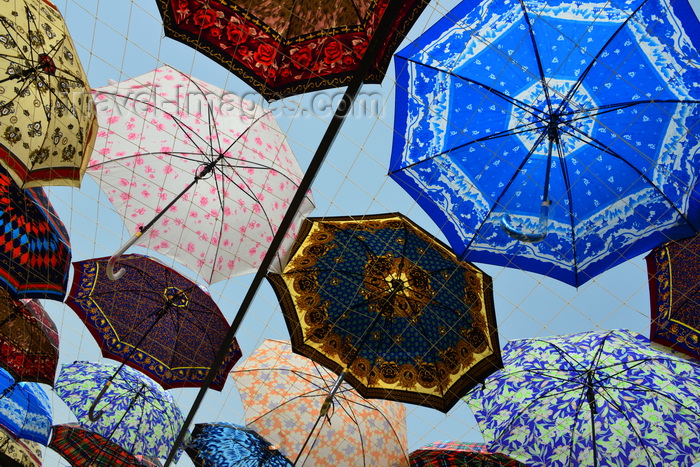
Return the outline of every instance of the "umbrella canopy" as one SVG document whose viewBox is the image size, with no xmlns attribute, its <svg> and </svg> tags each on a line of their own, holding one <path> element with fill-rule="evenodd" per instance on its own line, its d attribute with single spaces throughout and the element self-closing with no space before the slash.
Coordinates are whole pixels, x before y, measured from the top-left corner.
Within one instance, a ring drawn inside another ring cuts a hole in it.
<svg viewBox="0 0 700 467">
<path fill-rule="evenodd" d="M 126 451 L 116 444 L 96 433 L 84 429 L 79 424 L 69 423 L 54 426 L 49 447 L 58 453 L 74 467 L 156 467 L 160 465 L 159 461 L 139 458 Z"/>
<path fill-rule="evenodd" d="M 195 465 L 201 467 L 292 467 L 292 463 L 272 445 L 253 430 L 245 427 L 229 423 L 218 422 L 210 423 L 196 424 L 192 434 L 192 439 L 186 451 L 190 456 Z"/>
<path fill-rule="evenodd" d="M 582 3 L 568 0 L 507 2 L 465 0 L 410 46 L 397 53 L 397 79 L 395 135 L 389 171 L 392 178 L 411 194 L 442 230 L 459 257 L 469 261 L 506 266 L 543 274 L 577 287 L 606 270 L 672 239 L 690 236 L 700 231 L 697 156 L 700 143 L 696 129 L 700 121 L 700 70 L 699 64 L 700 24 L 687 1 L 633 0 Z"/>
<path fill-rule="evenodd" d="M 183 418 L 171 395 L 154 381 L 141 373 L 128 367 L 124 367 L 115 375 L 116 366 L 92 362 L 77 361 L 63 366 L 54 386 L 55 392 L 69 407 L 83 428 L 92 431 L 117 444 L 132 454 L 160 459 L 166 457 L 183 422 Z"/>
<path fill-rule="evenodd" d="M 171 68 L 163 67 L 138 77 L 94 90 L 100 114 L 100 131 L 88 172 L 100 185 L 135 236 L 122 250 L 134 242 L 176 260 L 197 273 L 208 283 L 256 271 L 298 186 L 302 173 L 285 137 L 270 111 Z M 279 251 L 275 267 L 279 269 L 297 231 L 294 223 Z M 298 216 L 305 216 L 313 207 L 310 197 L 301 205 Z"/>
<path fill-rule="evenodd" d="M 525 467 L 525 465 L 514 460 L 502 454 L 489 451 L 484 443 L 442 442 L 435 442 L 421 447 L 410 453 L 410 467 L 448 466 L 461 467 Z"/>
<path fill-rule="evenodd" d="M 279 448 L 280 452 L 299 466 L 335 465 L 340 466 L 362 465 L 369 466 L 408 466 L 406 443 L 405 406 L 395 402 L 366 400 L 345 383 L 335 394 L 330 409 L 317 431 L 311 428 L 337 376 L 307 358 L 292 353 L 291 343 L 266 339 L 261 346 L 230 373 L 239 390 L 245 411 L 246 425 Z"/>
<path fill-rule="evenodd" d="M 58 185 L 79 186 L 85 171 L 97 129 L 97 119 L 86 76 L 62 16 L 53 4 L 46 0 L 12 0 L 2 3 L 0 10 L 0 22 L 3 32 L 2 40 L 3 52 L 0 58 L 0 118 L 0 162 L 9 172 L 16 183 L 23 187 L 51 184 Z"/>
<path fill-rule="evenodd" d="M 279 298 L 295 351 L 323 364 L 346 378 L 365 397 L 377 397 L 428 406 L 446 412 L 471 388 L 501 366 L 500 349 L 497 337 L 491 278 L 473 265 L 458 261 L 449 248 L 400 213 L 358 217 L 309 218 L 305 220 L 287 266 L 281 275 L 267 274 Z"/>
<path fill-rule="evenodd" d="M 166 35 L 191 46 L 233 72 L 269 100 L 312 91 L 338 87 L 348 84 L 355 73 L 382 16 L 386 10 L 390 0 L 368 1 L 341 1 L 330 3 L 312 1 L 263 1 L 253 3 L 237 0 L 156 0 L 162 16 Z M 381 83 L 393 53 L 427 4 L 428 0 L 404 0 L 393 20 L 390 34 L 384 39 L 371 69 L 364 81 L 368 83 Z"/>
<path fill-rule="evenodd" d="M 10 297 L 6 289 L 0 289 L 0 365 L 5 369 L 17 380 L 43 383 L 52 386 L 54 382 L 58 359 L 59 335 L 55 324 L 37 300 L 16 300 Z"/>
<path fill-rule="evenodd" d="M 50 400 L 43 388 L 38 383 L 30 382 L 16 382 L 8 372 L 0 367 L 0 425 L 9 431 L 15 437 L 37 442 L 44 445 L 48 444 L 52 421 L 52 408 Z"/>
<path fill-rule="evenodd" d="M 126 271 L 120 280 L 112 281 L 105 274 L 109 258 L 93 259 L 74 263 L 75 274 L 72 289 L 66 302 L 84 322 L 100 346 L 104 356 L 120 361 L 150 376 L 165 388 L 200 386 L 213 362 L 229 329 L 229 324 L 210 295 L 197 284 L 160 262 L 143 255 L 132 254 L 120 258 L 118 265 Z M 222 389 L 231 368 L 242 354 L 235 338 L 211 385 L 216 390 Z"/>
<path fill-rule="evenodd" d="M 0 167 L 0 241 L 4 247 L 0 251 L 0 283 L 14 298 L 42 298 L 63 301 L 66 292 L 71 258 L 71 249 L 67 230 L 56 214 L 43 189 L 39 187 L 24 190 L 18 186 L 5 170 Z"/>
<path fill-rule="evenodd" d="M 648 338 L 626 330 L 588 332 L 558 337 L 514 340 L 504 346 L 504 368 L 494 374 L 467 396 L 466 401 L 474 413 L 489 448 L 507 455 L 532 467 L 541 466 L 551 467 L 576 465 L 599 466 L 689 466 L 700 459 L 700 365 L 652 348 Z"/>
<path fill-rule="evenodd" d="M 40 467 L 42 464 L 42 449 L 39 443 L 32 441 L 16 438 L 4 429 L 0 428 L 0 464 L 4 467 Z"/>
<path fill-rule="evenodd" d="M 697 280 L 700 275 L 700 237 L 693 237 L 686 239 L 669 242 L 653 250 L 646 258 L 648 272 L 651 303 L 651 325 L 650 336 L 651 340 L 700 360 L 700 287 Z"/>
</svg>

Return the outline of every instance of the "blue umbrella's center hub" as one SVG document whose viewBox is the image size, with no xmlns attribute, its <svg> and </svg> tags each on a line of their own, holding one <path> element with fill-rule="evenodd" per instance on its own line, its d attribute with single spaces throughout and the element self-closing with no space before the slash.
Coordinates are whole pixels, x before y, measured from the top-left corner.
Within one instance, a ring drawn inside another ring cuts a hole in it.
<svg viewBox="0 0 700 467">
<path fill-rule="evenodd" d="M 434 294 L 430 281 L 430 277 L 425 270 L 402 257 L 395 257 L 390 253 L 385 255 L 369 258 L 364 270 L 364 288 L 361 292 L 369 302 L 368 309 L 379 313 L 388 318 L 398 317 L 403 318 L 416 318 L 429 303 Z"/>
<path fill-rule="evenodd" d="M 187 294 L 179 288 L 170 286 L 165 288 L 163 294 L 170 306 L 182 308 L 187 308 L 189 304 L 189 300 Z"/>
<path fill-rule="evenodd" d="M 540 81 L 514 96 L 515 103 L 511 110 L 509 128 L 516 131 L 518 137 L 529 152 L 539 142 L 538 147 L 534 150 L 534 154 L 546 156 L 550 139 L 561 147 L 563 154 L 569 155 L 578 149 L 586 145 L 584 135 L 592 135 L 594 122 L 589 114 L 598 106 L 584 86 L 577 87 L 574 93 L 570 93 L 576 81 L 548 79 L 546 93 Z M 545 138 L 540 137 L 545 133 Z"/>
</svg>

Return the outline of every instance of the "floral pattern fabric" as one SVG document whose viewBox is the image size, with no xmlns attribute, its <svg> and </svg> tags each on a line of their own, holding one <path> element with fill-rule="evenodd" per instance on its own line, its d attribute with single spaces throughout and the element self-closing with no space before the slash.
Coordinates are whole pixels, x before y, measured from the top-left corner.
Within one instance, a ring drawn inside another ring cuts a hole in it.
<svg viewBox="0 0 700 467">
<path fill-rule="evenodd" d="M 0 22 L 2 26 L 0 36 L 0 99 L 0 160 L 17 184 L 24 188 L 49 184 L 79 186 L 87 165 L 97 129 L 97 119 L 86 76 L 62 16 L 55 6 L 47 0 L 7 0 L 0 7 Z"/>
<path fill-rule="evenodd" d="M 42 448 L 40 444 L 36 442 L 17 438 L 14 437 L 5 430 L 0 428 L 0 465 L 11 465 L 23 467 L 41 467 L 42 463 Z"/>
<path fill-rule="evenodd" d="M 293 354 L 290 343 L 267 339 L 256 351 L 234 368 L 231 374 L 239 390 L 245 411 L 246 425 L 278 448 L 281 453 L 298 465 L 331 466 L 406 467 L 408 462 L 405 408 L 402 404 L 390 401 L 364 399 L 346 383 L 342 383 L 332 402 L 330 409 L 312 433 L 311 429 L 320 414 L 322 404 L 336 379 L 336 375 L 303 356 Z M 309 442 L 302 452 L 302 447 L 308 438 Z"/>
<path fill-rule="evenodd" d="M 594 455 L 599 467 L 678 467 L 692 465 L 700 459 L 700 365 L 652 348 L 647 337 L 625 330 L 595 331 L 556 337 L 514 340 L 504 346 L 504 367 L 471 392 L 465 399 L 474 413 L 489 449 L 503 453 L 531 467 L 561 467 L 575 465 L 594 465 Z"/>
<path fill-rule="evenodd" d="M 67 404 L 83 428 L 99 434 L 117 444 L 130 453 L 151 458 L 166 458 L 184 421 L 182 415 L 171 394 L 167 392 L 157 383 L 142 373 L 125 366 L 117 372 L 118 366 L 93 362 L 77 361 L 63 366 L 54 386 L 56 394 Z M 111 378 L 114 378 L 102 397 L 98 402 L 97 396 Z M 91 407 L 96 420 L 91 420 L 89 414 Z M 181 453 L 178 449 L 177 458 Z"/>
<path fill-rule="evenodd" d="M 303 175 L 284 134 L 270 111 L 174 69 L 165 66 L 135 78 L 94 90 L 99 113 L 100 130 L 88 170 L 123 218 L 130 233 L 141 235 L 137 244 L 174 259 L 194 271 L 209 284 L 234 276 L 256 272 L 285 214 Z M 287 250 L 295 238 L 297 225 L 314 207 L 309 193 L 291 225 L 271 267 L 278 271 L 284 263 Z M 153 225 L 142 233 L 142 229 L 154 221 Z"/>
<path fill-rule="evenodd" d="M 8 372 L 0 367 L 0 425 L 16 437 L 37 442 L 43 445 L 48 443 L 52 422 L 52 407 L 49 397 L 40 384 L 32 382 L 16 382 Z"/>
<path fill-rule="evenodd" d="M 253 87 L 267 99 L 276 99 L 306 92 L 338 87 L 348 83 L 357 69 L 389 1 L 385 0 L 338 1 L 308 0 L 292 2 L 288 0 L 267 0 L 252 2 L 233 0 L 157 0 L 167 35 L 200 51 L 236 74 Z M 427 0 L 404 0 L 391 26 L 391 33 L 380 47 L 379 54 L 364 82 L 381 83 L 393 52 L 427 4 Z"/>
</svg>

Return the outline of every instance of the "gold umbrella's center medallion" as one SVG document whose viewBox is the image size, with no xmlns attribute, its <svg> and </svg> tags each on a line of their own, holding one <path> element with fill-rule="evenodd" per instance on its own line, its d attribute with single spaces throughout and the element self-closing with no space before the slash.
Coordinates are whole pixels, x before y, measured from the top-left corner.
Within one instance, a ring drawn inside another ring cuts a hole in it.
<svg viewBox="0 0 700 467">
<path fill-rule="evenodd" d="M 171 287 L 166 287 L 163 294 L 167 301 L 170 306 L 183 308 L 187 308 L 189 304 L 189 300 L 187 294 L 179 288 L 170 286 Z"/>
<path fill-rule="evenodd" d="M 434 292 L 431 288 L 429 274 L 420 267 L 412 263 L 404 257 L 395 258 L 392 254 L 369 258 L 364 270 L 364 288 L 362 292 L 369 303 L 368 309 L 388 318 L 395 318 L 416 319 L 432 299 Z"/>
</svg>

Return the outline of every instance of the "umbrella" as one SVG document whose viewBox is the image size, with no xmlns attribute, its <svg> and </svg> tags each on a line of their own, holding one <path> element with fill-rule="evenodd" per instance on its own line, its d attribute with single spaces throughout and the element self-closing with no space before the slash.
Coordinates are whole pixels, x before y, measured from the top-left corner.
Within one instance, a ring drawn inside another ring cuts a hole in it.
<svg viewBox="0 0 700 467">
<path fill-rule="evenodd" d="M 0 464 L 4 467 L 40 467 L 42 464 L 42 451 L 41 446 L 38 442 L 16 438 L 4 429 L 0 428 Z"/>
<path fill-rule="evenodd" d="M 32 382 L 16 382 L 8 372 L 0 367 L 0 425 L 10 432 L 15 437 L 37 442 L 44 445 L 48 444 L 52 421 L 52 407 L 48 396 L 40 384 Z"/>
<path fill-rule="evenodd" d="M 488 450 L 485 444 L 481 443 L 446 442 L 435 442 L 421 447 L 410 453 L 410 467 L 448 466 L 463 467 L 525 467 L 524 465 L 502 454 L 492 452 Z"/>
<path fill-rule="evenodd" d="M 0 167 L 0 242 L 3 246 L 0 250 L 0 283 L 14 298 L 42 298 L 63 301 L 66 293 L 71 256 L 70 242 L 65 227 L 58 217 L 42 188 L 23 189 L 18 186 L 5 170 Z"/>
<path fill-rule="evenodd" d="M 700 237 L 692 237 L 687 239 L 669 242 L 653 250 L 646 258 L 648 271 L 651 302 L 651 325 L 650 336 L 651 340 L 700 360 L 700 300 L 698 282 L 700 275 Z"/>
<path fill-rule="evenodd" d="M 348 84 L 356 72 L 380 20 L 389 5 L 389 0 L 324 3 L 316 1 L 284 2 L 280 1 L 252 3 L 234 0 L 156 0 L 162 16 L 166 36 L 191 46 L 233 72 L 267 99 L 275 99 L 311 91 L 338 87 Z M 392 21 L 391 32 L 384 37 L 372 66 L 364 80 L 367 83 L 381 83 L 393 53 L 427 4 L 428 0 L 404 0 Z"/>
<path fill-rule="evenodd" d="M 75 274 L 72 289 L 66 302 L 85 323 L 102 350 L 104 356 L 120 361 L 144 373 L 155 380 L 166 389 L 199 386 L 206 375 L 229 328 L 227 321 L 210 295 L 197 284 L 160 262 L 143 255 L 132 254 L 120 258 L 118 263 L 126 272 L 120 280 L 115 282 L 106 277 L 108 258 L 91 259 L 74 263 Z M 218 391 L 222 389 L 231 368 L 242 354 L 235 338 L 211 386 Z"/>
<path fill-rule="evenodd" d="M 55 324 L 37 300 L 16 300 L 10 297 L 6 290 L 0 288 L 0 365 L 6 370 L 17 380 L 43 383 L 52 386 L 55 378 L 56 369 L 58 364 L 58 353 L 59 339 L 58 332 Z"/>
<path fill-rule="evenodd" d="M 183 422 L 182 416 L 171 395 L 153 380 L 137 371 L 125 366 L 115 374 L 116 366 L 92 362 L 77 361 L 63 366 L 54 386 L 55 392 L 69 407 L 83 428 L 92 431 L 117 444 L 124 449 L 135 455 L 157 458 L 166 457 Z"/>
<path fill-rule="evenodd" d="M 245 427 L 229 423 L 218 422 L 197 424 L 192 433 L 192 438 L 189 446 L 186 451 L 197 467 L 292 467 L 292 463 L 272 445 L 254 431 Z"/>
<path fill-rule="evenodd" d="M 694 235 L 700 229 L 697 161 L 700 93 L 700 57 L 694 44 L 700 44 L 700 24 L 687 1 L 635 0 L 604 2 L 549 1 L 530 0 L 521 2 L 462 2 L 414 43 L 396 54 L 397 84 L 394 140 L 389 171 L 392 178 L 411 194 L 438 225 L 459 257 L 469 261 L 512 267 L 543 274 L 577 287 L 604 271 L 670 240 Z"/>
<path fill-rule="evenodd" d="M 55 6 L 47 0 L 8 0 L 0 9 L 3 52 L 0 57 L 0 162 L 10 173 L 15 182 L 23 187 L 51 184 L 58 185 L 79 186 L 86 167 L 97 129 L 97 120 L 86 77 L 62 16 Z"/>
<path fill-rule="evenodd" d="M 88 172 L 100 185 L 135 236 L 120 249 L 115 258 L 135 242 L 174 259 L 196 272 L 208 283 L 256 271 L 295 192 L 302 173 L 286 140 L 270 111 L 201 81 L 165 66 L 139 77 L 95 90 L 101 128 Z M 296 229 L 292 228 L 278 253 L 278 269 L 295 235 Z M 314 207 L 309 197 L 299 210 L 299 216 L 305 216 Z"/>
<path fill-rule="evenodd" d="M 466 401 L 474 413 L 489 449 L 503 453 L 532 467 L 543 466 L 551 467 L 577 465 L 601 466 L 689 466 L 700 459 L 700 365 L 652 348 L 647 337 L 625 330 L 595 331 L 556 337 L 514 340 L 504 346 L 504 368 L 494 374 L 467 396 Z"/>
<path fill-rule="evenodd" d="M 74 467 L 156 467 L 161 464 L 156 460 L 139 458 L 126 451 L 116 444 L 98 434 L 82 428 L 79 424 L 73 423 L 54 425 L 49 447 L 58 453 Z"/>
<path fill-rule="evenodd" d="M 501 366 L 490 277 L 471 264 L 458 261 L 449 248 L 400 213 L 355 217 L 312 218 L 305 220 L 287 266 L 281 275 L 267 274 L 280 301 L 295 351 L 328 367 L 346 379 L 365 397 L 377 397 L 428 406 L 446 412 L 471 388 Z"/>
<path fill-rule="evenodd" d="M 318 413 L 336 378 L 334 374 L 309 359 L 292 353 L 290 342 L 266 339 L 255 352 L 234 368 L 231 374 L 239 390 L 245 412 L 246 426 L 252 429 L 279 448 L 280 452 L 298 465 L 316 466 L 327 465 L 347 466 L 356 465 L 391 467 L 407 465 L 405 407 L 393 401 L 373 401 L 364 399 L 347 384 L 343 384 L 333 397 L 330 407 L 319 429 L 313 425 Z"/>
</svg>

